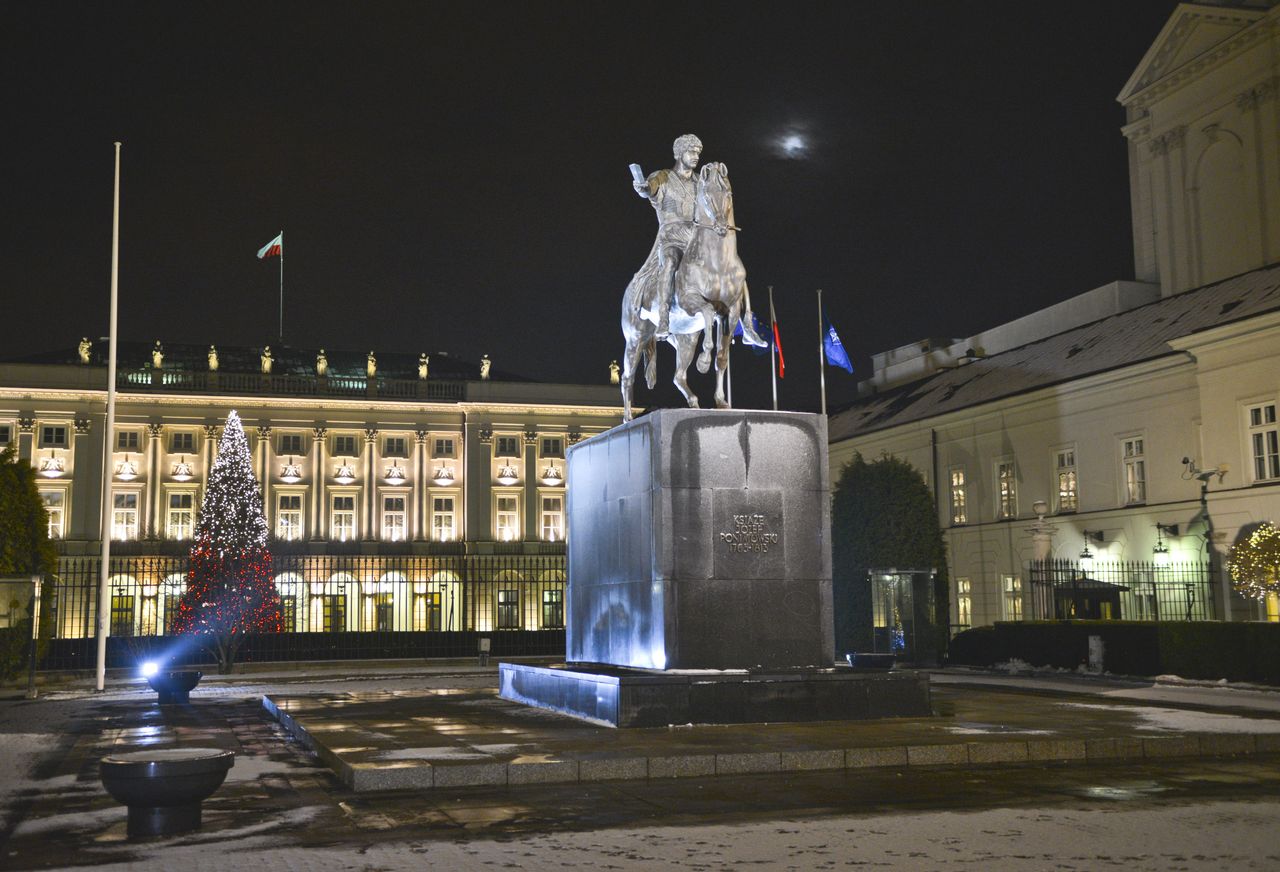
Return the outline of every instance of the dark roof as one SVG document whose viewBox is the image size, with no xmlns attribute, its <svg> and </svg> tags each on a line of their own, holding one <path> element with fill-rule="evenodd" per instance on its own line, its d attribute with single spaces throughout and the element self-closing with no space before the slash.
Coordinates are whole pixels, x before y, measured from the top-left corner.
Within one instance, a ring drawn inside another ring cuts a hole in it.
<svg viewBox="0 0 1280 872">
<path fill-rule="evenodd" d="M 832 442 L 951 412 L 1177 353 L 1169 344 L 1170 340 L 1280 309 L 1280 265 L 1274 265 L 1155 301 L 956 368 L 936 372 L 918 381 L 857 400 L 829 417 L 829 438 Z"/>
<path fill-rule="evenodd" d="M 164 371 L 207 372 L 209 346 L 183 343 L 169 343 L 162 341 Z M 272 346 L 273 375 L 314 375 L 318 347 Z M 430 377 L 434 380 L 479 380 L 480 364 L 452 356 L 445 352 L 428 352 Z M 260 373 L 262 347 L 218 346 L 219 372 Z M 377 373 L 383 379 L 418 379 L 418 353 L 388 352 L 376 351 Z M 366 374 L 367 352 L 325 349 L 330 375 L 363 378 Z M 122 341 L 118 343 L 117 367 L 121 370 L 147 370 L 151 368 L 153 343 Z M 60 365 L 80 365 L 78 343 L 67 348 L 10 358 L 3 362 Z M 90 354 L 91 365 L 106 366 L 109 342 L 103 338 L 94 340 Z M 495 367 L 490 372 L 491 381 L 530 382 L 528 378 Z"/>
</svg>

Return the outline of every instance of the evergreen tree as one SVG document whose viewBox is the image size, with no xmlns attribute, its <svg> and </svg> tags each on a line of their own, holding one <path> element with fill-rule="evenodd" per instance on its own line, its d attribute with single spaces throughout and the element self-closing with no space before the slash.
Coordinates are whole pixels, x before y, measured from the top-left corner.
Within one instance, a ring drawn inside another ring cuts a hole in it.
<svg viewBox="0 0 1280 872">
<path fill-rule="evenodd" d="M 927 587 L 914 590 L 916 626 L 923 621 L 933 626 L 935 634 L 917 632 L 918 657 L 928 660 L 944 652 L 949 626 L 949 589 L 945 548 L 933 496 L 921 475 L 906 461 L 887 455 L 868 464 L 859 453 L 841 471 L 833 492 L 832 529 L 833 587 L 837 651 L 871 651 L 872 625 L 871 587 L 867 572 L 872 569 L 935 570 L 932 597 Z M 930 598 L 935 608 L 931 615 L 922 608 Z"/>
<path fill-rule="evenodd" d="M 18 459 L 13 445 L 0 449 L 0 576 L 20 576 L 43 575 L 47 577 L 56 570 L 57 552 L 48 537 L 48 518 L 37 488 L 35 470 L 29 463 Z M 27 665 L 31 633 L 32 595 L 24 584 L 16 596 L 13 588 L 6 588 L 12 600 L 4 605 L 12 609 L 25 605 L 27 616 L 12 627 L 0 631 L 0 680 L 11 677 Z M 42 657 L 52 630 L 52 606 L 53 584 L 46 583 L 43 588 L 37 660 Z"/>
<path fill-rule="evenodd" d="M 271 557 L 268 547 L 268 527 L 262 511 L 262 496 L 252 469 L 248 445 L 238 413 L 230 411 L 204 496 L 189 559 L 187 588 L 178 605 L 174 623 L 175 632 L 205 636 L 207 650 L 217 658 L 220 673 L 230 672 L 246 633 L 282 632 L 283 624 L 280 600 L 271 579 Z"/>
</svg>

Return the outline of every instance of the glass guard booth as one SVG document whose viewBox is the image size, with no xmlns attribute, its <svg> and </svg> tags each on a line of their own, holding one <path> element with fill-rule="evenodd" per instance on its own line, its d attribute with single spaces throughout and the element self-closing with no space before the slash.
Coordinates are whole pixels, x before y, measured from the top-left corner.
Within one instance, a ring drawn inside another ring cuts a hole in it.
<svg viewBox="0 0 1280 872">
<path fill-rule="evenodd" d="M 922 662 L 935 660 L 933 571 L 875 570 L 869 572 L 872 604 L 872 649 L 874 653 L 894 653 L 899 662 Z"/>
</svg>

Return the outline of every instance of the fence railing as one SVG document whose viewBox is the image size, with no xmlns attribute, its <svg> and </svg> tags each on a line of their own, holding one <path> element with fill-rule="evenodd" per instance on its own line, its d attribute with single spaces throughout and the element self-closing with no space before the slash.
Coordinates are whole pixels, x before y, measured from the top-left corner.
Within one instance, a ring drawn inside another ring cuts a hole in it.
<svg viewBox="0 0 1280 872">
<path fill-rule="evenodd" d="M 257 635 L 246 648 L 251 659 L 330 659 L 403 656 L 460 656 L 474 654 L 478 635 L 507 637 L 494 645 L 494 654 L 556 654 L 564 651 L 565 593 L 565 556 L 561 553 L 540 555 L 274 555 L 272 575 L 280 600 L 285 633 Z M 112 557 L 109 574 L 109 660 L 124 666 L 130 652 L 151 652 L 172 645 L 174 617 L 188 581 L 186 556 Z M 100 557 L 62 557 L 54 583 L 53 637 L 44 668 L 81 668 L 92 662 L 97 622 Z"/>
<path fill-rule="evenodd" d="M 1107 619 L 1141 621 L 1212 621 L 1217 617 L 1216 584 L 1208 562 L 1177 563 L 1162 566 L 1145 562 L 1094 563 L 1086 569 L 1077 562 L 1066 560 L 1032 561 L 1029 567 L 1026 616 L 1032 619 Z"/>
<path fill-rule="evenodd" d="M 301 375 L 297 374 L 265 374 L 142 369 L 121 371 L 117 377 L 117 386 L 120 390 L 158 392 L 259 394 L 293 396 L 370 397 L 389 399 L 458 401 L 465 397 L 465 382 L 444 380 L 416 380 L 375 377 Z"/>
</svg>

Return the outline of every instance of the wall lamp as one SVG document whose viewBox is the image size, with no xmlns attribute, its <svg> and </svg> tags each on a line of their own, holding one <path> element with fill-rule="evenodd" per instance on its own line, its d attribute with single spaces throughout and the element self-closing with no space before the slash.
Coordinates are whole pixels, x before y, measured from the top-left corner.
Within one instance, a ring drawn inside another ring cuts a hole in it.
<svg viewBox="0 0 1280 872">
<path fill-rule="evenodd" d="M 1179 533 L 1179 524 L 1163 524 L 1158 522 L 1154 525 L 1157 530 L 1157 542 L 1153 549 L 1153 562 L 1158 567 L 1167 567 L 1170 562 L 1170 552 L 1164 541 L 1164 536 L 1177 537 Z"/>
<path fill-rule="evenodd" d="M 1089 544 L 1090 540 L 1100 543 L 1104 543 L 1104 535 L 1102 531 L 1091 531 L 1085 530 L 1081 532 L 1085 539 L 1085 545 L 1079 556 L 1080 569 L 1087 574 L 1092 568 L 1095 562 L 1095 558 Z"/>
</svg>

